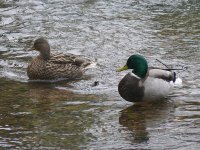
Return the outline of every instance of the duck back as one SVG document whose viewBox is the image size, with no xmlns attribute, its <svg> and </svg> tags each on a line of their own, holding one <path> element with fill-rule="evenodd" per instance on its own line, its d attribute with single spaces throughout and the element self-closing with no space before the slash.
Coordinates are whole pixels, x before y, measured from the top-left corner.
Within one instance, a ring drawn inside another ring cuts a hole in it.
<svg viewBox="0 0 200 150">
<path fill-rule="evenodd" d="M 83 74 L 85 70 L 86 67 L 92 63 L 87 59 L 83 58 L 79 58 L 78 56 L 62 54 L 63 53 L 55 53 L 50 56 L 50 59 L 46 60 L 45 60 L 39 56 L 32 60 L 31 64 L 28 66 L 27 73 L 28 77 L 33 80 L 34 79 L 48 80 L 55 79 L 63 78 L 70 79 L 80 78 Z"/>
</svg>

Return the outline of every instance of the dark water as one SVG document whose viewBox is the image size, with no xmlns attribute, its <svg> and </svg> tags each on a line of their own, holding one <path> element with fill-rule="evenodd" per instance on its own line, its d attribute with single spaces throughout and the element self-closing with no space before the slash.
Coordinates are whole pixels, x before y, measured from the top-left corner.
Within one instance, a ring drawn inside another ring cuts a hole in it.
<svg viewBox="0 0 200 150">
<path fill-rule="evenodd" d="M 0 4 L 0 126 L 0 149 L 116 149 L 200 149 L 200 143 L 200 58 L 200 2 L 196 0 L 97 0 L 7 0 Z M 133 105 L 124 101 L 117 92 L 117 84 L 125 73 L 115 73 L 116 68 L 124 64 L 127 58 L 134 53 L 139 53 L 145 55 L 151 65 L 161 65 L 154 59 L 159 59 L 171 66 L 184 68 L 184 72 L 179 70 L 178 75 L 183 81 L 182 85 L 176 86 L 172 94 L 165 100 L 158 102 Z M 47 83 L 28 82 L 26 71 L 27 64 L 38 53 L 29 51 L 35 39 L 40 36 L 47 37 L 54 51 L 67 52 L 86 56 L 94 60 L 98 63 L 97 67 L 86 72 L 85 76 L 79 81 L 66 81 Z M 95 87 L 91 86 L 95 81 L 99 81 L 99 85 Z"/>
</svg>

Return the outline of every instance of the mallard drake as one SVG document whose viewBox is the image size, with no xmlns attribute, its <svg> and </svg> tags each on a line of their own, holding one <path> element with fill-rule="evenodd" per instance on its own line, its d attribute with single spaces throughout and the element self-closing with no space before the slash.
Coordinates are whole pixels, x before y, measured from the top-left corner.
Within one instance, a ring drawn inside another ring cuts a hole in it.
<svg viewBox="0 0 200 150">
<path fill-rule="evenodd" d="M 43 38 L 40 38 L 36 40 L 35 41 L 32 49 L 40 52 L 39 56 L 38 56 L 32 60 L 27 69 L 27 74 L 30 80 L 37 80 L 39 79 L 42 80 L 49 80 L 62 78 L 71 79 L 80 78 L 83 74 L 83 73 L 92 63 L 89 59 L 83 58 L 71 54 L 55 53 L 50 53 L 50 46 L 47 40 Z"/>
<path fill-rule="evenodd" d="M 129 69 L 133 69 L 133 71 L 125 75 L 123 79 L 119 82 L 118 89 L 120 96 L 126 100 L 130 102 L 137 102 L 149 100 L 156 100 L 161 99 L 167 96 L 171 90 L 173 86 L 173 82 L 175 82 L 176 78 L 176 74 L 169 69 L 162 69 L 150 67 L 148 67 L 148 64 L 146 60 L 143 56 L 134 54 L 136 55 L 134 55 L 130 56 L 127 61 L 126 65 L 121 68 L 120 68 L 116 71 L 121 71 Z"/>
</svg>

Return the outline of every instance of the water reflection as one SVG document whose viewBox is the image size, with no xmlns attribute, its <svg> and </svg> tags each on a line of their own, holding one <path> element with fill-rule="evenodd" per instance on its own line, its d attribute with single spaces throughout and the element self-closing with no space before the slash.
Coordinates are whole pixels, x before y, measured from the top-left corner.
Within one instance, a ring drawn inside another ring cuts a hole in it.
<svg viewBox="0 0 200 150">
<path fill-rule="evenodd" d="M 125 127 L 124 130 L 129 131 L 127 139 L 132 141 L 132 143 L 139 143 L 148 142 L 150 138 L 149 131 L 152 128 L 156 128 L 160 126 L 164 123 L 165 123 L 171 119 L 171 112 L 172 114 L 174 110 L 174 106 L 173 103 L 166 100 L 150 103 L 141 103 L 135 104 L 121 111 L 119 119 L 119 123 L 123 126 Z"/>
<path fill-rule="evenodd" d="M 200 4 L 198 0 L 130 0 L 123 1 L 107 0 L 51 0 L 47 1 L 31 0 L 0 0 L 5 2 L 0 7 L 0 104 L 1 111 L 0 116 L 0 148 L 27 149 L 91 149 L 89 143 L 97 149 L 127 149 L 132 146 L 132 149 L 164 149 L 199 149 L 199 117 L 200 106 L 199 101 L 200 94 L 199 89 L 200 85 L 199 67 L 199 40 L 200 18 L 199 14 Z M 157 58 L 172 66 L 179 64 L 190 68 L 179 74 L 183 81 L 183 86 L 175 89 L 170 99 L 174 101 L 176 106 L 168 99 L 159 103 L 134 105 L 123 110 L 123 103 L 117 92 L 117 85 L 121 77 L 115 72 L 116 68 L 124 63 L 129 56 L 134 53 L 139 53 L 145 55 L 151 64 L 155 64 L 154 60 Z M 63 52 L 71 52 L 89 57 L 97 60 L 99 68 L 88 73 L 92 78 L 76 82 L 42 83 L 29 83 L 25 71 L 28 63 L 36 54 L 27 50 L 32 46 L 32 40 L 40 36 L 46 37 L 52 45 L 52 50 Z M 98 86 L 91 87 L 95 81 L 99 82 Z M 87 94 L 92 92 L 94 95 Z M 83 148 L 80 146 L 89 146 Z"/>
<path fill-rule="evenodd" d="M 82 94 L 73 92 L 73 88 L 74 88 L 71 84 L 79 81 L 78 80 L 78 79 L 74 81 L 67 81 L 67 80 L 56 82 L 51 83 L 49 82 L 28 82 L 27 87 L 28 85 L 28 89 L 27 94 L 30 98 L 32 101 L 47 102 L 45 101 L 52 102 L 59 101 L 63 101 L 67 102 L 68 101 L 72 102 L 74 101 L 78 102 L 80 98 L 82 102 L 84 99 L 87 104 L 87 100 L 90 99 L 96 99 L 96 96 L 91 94 Z M 62 89 L 56 87 L 59 86 L 66 87 Z"/>
<path fill-rule="evenodd" d="M 13 81 L 8 81 L 0 79 L 0 97 L 0 106 L 1 110 L 0 129 L 1 134 L 0 139 L 1 139 L 0 146 L 6 148 L 14 148 L 22 146 L 28 148 L 35 147 L 42 148 L 46 147 L 47 149 L 55 147 L 69 148 L 74 149 L 75 146 L 81 142 L 82 144 L 90 139 L 90 135 L 85 134 L 84 132 L 92 123 L 94 119 L 93 115 L 93 111 L 96 107 L 91 105 L 98 98 L 94 95 L 90 95 L 74 93 L 68 90 L 55 89 L 54 85 L 59 83 L 24 83 L 16 82 L 13 87 Z M 65 84 L 67 87 L 68 82 L 60 83 L 61 84 Z M 1 86 L 2 84 L 5 86 Z"/>
<path fill-rule="evenodd" d="M 145 118 L 144 113 L 141 113 L 141 109 L 140 106 L 133 105 L 121 111 L 121 115 L 119 119 L 119 123 L 125 127 L 128 127 L 124 129 L 131 131 L 130 135 L 133 137 L 129 137 L 129 141 L 132 138 L 134 143 L 146 142 L 149 140 L 148 131 L 146 129 Z"/>
</svg>

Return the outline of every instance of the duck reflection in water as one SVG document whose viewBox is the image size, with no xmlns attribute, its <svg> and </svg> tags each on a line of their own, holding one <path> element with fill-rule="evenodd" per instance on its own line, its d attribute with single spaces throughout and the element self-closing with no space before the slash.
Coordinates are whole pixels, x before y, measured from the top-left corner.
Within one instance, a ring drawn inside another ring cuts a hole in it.
<svg viewBox="0 0 200 150">
<path fill-rule="evenodd" d="M 127 108 L 126 108 L 120 112 L 119 123 L 126 128 L 124 128 L 125 134 L 128 130 L 128 135 L 124 136 L 126 137 L 134 143 L 139 143 L 148 142 L 151 137 L 150 138 L 149 130 L 153 130 L 158 127 L 159 127 L 164 123 L 171 119 L 172 115 L 169 115 L 174 111 L 174 107 L 172 102 L 171 102 L 164 100 L 159 102 L 143 103 L 137 103 Z"/>
<path fill-rule="evenodd" d="M 58 82 L 43 82 L 39 80 L 35 82 L 28 82 L 28 87 L 29 91 L 28 94 L 31 98 L 31 100 L 34 100 L 42 102 L 40 103 L 46 102 L 48 102 L 53 101 L 51 102 L 58 101 L 70 101 L 74 99 L 83 99 L 83 100 L 87 98 L 90 99 L 96 98 L 96 96 L 91 94 L 81 94 L 75 93 L 71 90 L 74 88 L 71 84 L 80 80 L 77 80 L 79 79 L 72 81 L 66 81 L 68 80 L 62 81 L 62 80 Z"/>
</svg>

